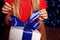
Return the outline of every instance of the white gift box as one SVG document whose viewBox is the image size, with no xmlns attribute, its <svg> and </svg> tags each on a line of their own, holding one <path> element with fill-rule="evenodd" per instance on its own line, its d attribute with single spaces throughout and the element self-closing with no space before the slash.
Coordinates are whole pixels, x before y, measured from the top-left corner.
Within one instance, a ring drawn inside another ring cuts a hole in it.
<svg viewBox="0 0 60 40">
<path fill-rule="evenodd" d="M 24 28 L 18 27 L 11 27 L 9 36 L 9 40 L 22 40 L 23 34 L 24 29 L 23 31 Z M 41 34 L 38 30 L 34 30 L 33 29 L 32 34 L 31 40 L 40 40 L 41 36 Z M 28 37 L 27 40 L 29 40 Z"/>
</svg>

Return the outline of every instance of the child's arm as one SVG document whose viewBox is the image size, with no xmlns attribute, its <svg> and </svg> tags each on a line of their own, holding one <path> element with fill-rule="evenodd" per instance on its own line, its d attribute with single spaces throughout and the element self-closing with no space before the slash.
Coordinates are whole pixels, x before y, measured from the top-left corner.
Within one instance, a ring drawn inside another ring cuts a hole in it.
<svg viewBox="0 0 60 40">
<path fill-rule="evenodd" d="M 3 7 L 2 7 L 2 13 L 7 14 L 4 19 L 5 19 L 5 22 L 7 25 L 10 25 L 10 19 L 9 19 L 11 14 L 12 15 L 12 13 L 11 12 L 13 11 L 11 10 L 12 8 L 11 8 L 11 3 L 10 3 L 11 1 L 10 0 L 4 0 L 5 4 L 3 5 Z M 10 2 L 9 1 L 10 1 Z"/>
<path fill-rule="evenodd" d="M 47 19 L 48 17 L 47 10 L 46 12 L 47 5 L 46 0 L 40 0 L 40 13 L 41 11 L 39 19 L 40 25 L 38 28 L 39 32 L 40 30 L 41 35 L 41 39 L 39 40 L 48 40 L 46 38 L 45 27 L 43 20 Z"/>
</svg>

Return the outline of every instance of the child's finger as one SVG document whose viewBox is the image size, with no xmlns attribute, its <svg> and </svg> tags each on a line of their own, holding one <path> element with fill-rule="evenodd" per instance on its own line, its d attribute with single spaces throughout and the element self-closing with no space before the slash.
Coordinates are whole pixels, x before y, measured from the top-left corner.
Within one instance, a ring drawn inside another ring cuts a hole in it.
<svg viewBox="0 0 60 40">
<path fill-rule="evenodd" d="M 10 9 L 11 7 L 11 5 L 10 4 L 6 2 L 5 5 L 9 7 Z"/>
<path fill-rule="evenodd" d="M 7 14 L 10 12 L 4 11 L 2 11 L 2 13 Z"/>
<path fill-rule="evenodd" d="M 9 10 L 11 10 L 11 8 L 5 5 L 2 7 Z"/>
<path fill-rule="evenodd" d="M 3 7 L 2 10 L 3 11 L 9 11 L 9 10 Z"/>
</svg>

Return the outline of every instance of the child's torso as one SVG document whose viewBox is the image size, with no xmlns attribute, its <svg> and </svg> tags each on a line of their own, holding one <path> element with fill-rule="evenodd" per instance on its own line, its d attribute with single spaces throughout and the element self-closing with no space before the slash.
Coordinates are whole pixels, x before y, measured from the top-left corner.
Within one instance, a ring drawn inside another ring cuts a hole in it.
<svg viewBox="0 0 60 40">
<path fill-rule="evenodd" d="M 31 0 L 20 0 L 20 6 L 18 10 L 19 10 L 20 15 L 20 19 L 24 22 L 26 22 L 29 18 L 31 14 Z M 13 4 L 12 0 L 5 0 L 5 2 L 8 2 L 11 6 Z"/>
</svg>

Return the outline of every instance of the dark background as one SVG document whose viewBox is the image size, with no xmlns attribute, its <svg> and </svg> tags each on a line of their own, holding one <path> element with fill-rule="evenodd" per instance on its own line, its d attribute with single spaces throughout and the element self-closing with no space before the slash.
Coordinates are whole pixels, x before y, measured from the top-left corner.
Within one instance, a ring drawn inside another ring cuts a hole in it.
<svg viewBox="0 0 60 40">
<path fill-rule="evenodd" d="M 0 0 L 0 40 L 8 40 L 9 34 L 10 26 L 9 26 L 5 24 L 5 19 L 4 21 L 6 14 L 3 14 L 1 8 L 2 10 L 2 8 L 4 4 L 3 0 Z"/>
<path fill-rule="evenodd" d="M 60 27 L 60 1 L 58 0 L 47 0 L 48 6 L 48 10 L 47 8 L 48 12 L 49 19 L 45 21 L 45 25 L 56 27 Z"/>
<path fill-rule="evenodd" d="M 47 38 L 47 40 L 60 40 L 60 1 L 58 0 L 47 0 L 48 6 L 48 10 L 47 8 L 49 18 L 48 19 L 44 21 L 45 25 L 46 32 Z M 2 14 L 1 9 L 4 3 L 3 0 L 0 0 L 0 40 L 8 40 L 9 27 L 5 24 L 4 19 L 6 15 L 4 14 Z"/>
</svg>

